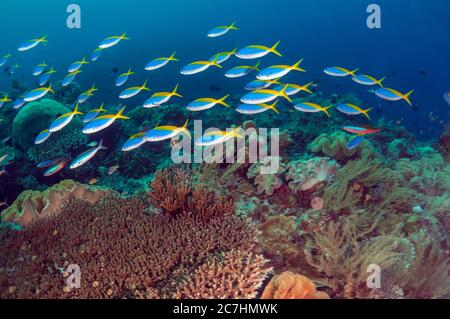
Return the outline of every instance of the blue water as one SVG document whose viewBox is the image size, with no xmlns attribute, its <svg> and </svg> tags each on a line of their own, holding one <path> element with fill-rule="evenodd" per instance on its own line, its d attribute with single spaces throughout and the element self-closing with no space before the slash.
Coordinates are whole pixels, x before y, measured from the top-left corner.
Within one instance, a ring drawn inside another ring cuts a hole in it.
<svg viewBox="0 0 450 319">
<path fill-rule="evenodd" d="M 113 86 L 117 74 L 112 73 L 112 68 L 119 67 L 119 74 L 131 67 L 138 73 L 126 85 L 140 85 L 146 78 L 153 92 L 171 90 L 177 82 L 185 99 L 180 102 L 186 104 L 192 99 L 213 94 L 244 93 L 243 86 L 252 79 L 248 77 L 240 79 L 227 79 L 222 74 L 230 67 L 243 63 L 234 57 L 224 64 L 224 70 L 212 69 L 194 76 L 180 76 L 179 69 L 191 61 L 208 59 L 215 53 L 251 44 L 270 45 L 281 39 L 280 50 L 285 57 L 268 56 L 263 59 L 263 66 L 279 63 L 291 64 L 304 57 L 303 67 L 309 72 L 288 75 L 284 80 L 301 84 L 314 80 L 321 80 L 319 89 L 326 94 L 356 92 L 368 107 L 381 107 L 381 115 L 394 120 L 404 119 L 403 123 L 420 138 L 435 138 L 449 119 L 449 106 L 443 99 L 443 93 L 450 90 L 450 3 L 446 0 L 377 0 L 382 10 L 382 28 L 378 30 L 366 28 L 366 6 L 375 1 L 349 0 L 344 1 L 332 0 L 288 0 L 267 1 L 245 0 L 209 1 L 203 0 L 147 1 L 93 0 L 65 1 L 46 0 L 32 1 L 2 0 L 0 4 L 1 37 L 0 54 L 10 52 L 14 54 L 13 61 L 23 66 L 13 77 L 32 87 L 36 85 L 31 72 L 34 66 L 44 60 L 59 71 L 53 78 L 59 80 L 64 76 L 70 63 L 90 54 L 104 37 L 126 33 L 131 39 L 105 51 L 97 62 L 85 66 L 79 80 L 83 89 L 88 89 L 94 81 L 101 90 L 90 102 L 116 103 L 118 93 L 123 89 Z M 405 93 L 415 88 L 411 101 L 420 108 L 414 112 L 405 102 L 387 103 L 367 92 L 367 87 L 359 86 L 349 78 L 330 78 L 321 71 L 326 67 L 336 65 L 352 69 L 358 67 L 364 72 L 379 78 L 387 76 L 386 85 Z M 71 3 L 80 4 L 82 12 L 82 29 L 67 29 L 66 24 L 66 6 Z M 143 67 L 153 58 L 170 55 L 174 50 L 181 60 L 157 71 L 147 72 Z M 38 37 L 48 33 L 49 45 L 22 53 L 15 49 L 22 41 Z M 231 23 L 235 19 L 240 30 L 215 39 L 206 38 L 206 34 L 212 27 Z M 149 96 L 143 94 L 126 103 L 131 107 L 140 105 Z M 0 91 L 8 91 L 10 79 L 1 74 L 0 79 Z M 210 92 L 211 83 L 220 86 L 223 92 Z M 429 121 L 430 112 L 439 119 Z M 257 60 L 250 60 L 248 64 L 254 64 Z"/>
</svg>

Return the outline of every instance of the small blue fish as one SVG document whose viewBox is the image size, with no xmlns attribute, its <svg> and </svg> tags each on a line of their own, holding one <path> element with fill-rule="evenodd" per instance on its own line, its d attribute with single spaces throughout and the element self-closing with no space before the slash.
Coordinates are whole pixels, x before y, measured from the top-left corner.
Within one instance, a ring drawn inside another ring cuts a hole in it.
<svg viewBox="0 0 450 319">
<path fill-rule="evenodd" d="M 191 102 L 187 105 L 187 109 L 191 111 L 201 111 L 209 109 L 213 107 L 217 104 L 227 107 L 229 107 L 229 106 L 225 101 L 230 95 L 228 94 L 220 99 L 210 98 L 203 98 L 195 99 L 197 100 Z"/>
<path fill-rule="evenodd" d="M 95 118 L 101 113 L 106 111 L 104 108 L 104 103 L 102 103 L 100 107 L 96 109 L 94 109 L 88 112 L 83 118 L 83 123 L 87 123 L 91 121 Z"/>
<path fill-rule="evenodd" d="M 122 151 L 127 152 L 138 148 L 146 142 L 145 137 L 145 132 L 141 132 L 134 135 L 133 135 L 124 143 L 122 147 Z"/>
<path fill-rule="evenodd" d="M 144 83 L 142 86 L 137 86 L 128 88 L 120 93 L 119 96 L 120 99 L 125 99 L 133 97 L 138 94 L 143 90 L 148 91 L 150 91 L 150 89 L 146 87 L 147 81 L 146 79 Z"/>
<path fill-rule="evenodd" d="M 219 26 L 214 28 L 207 33 L 207 36 L 211 38 L 212 38 L 224 35 L 225 34 L 231 30 L 239 30 L 235 25 L 235 20 L 231 25 L 227 26 Z"/>
<path fill-rule="evenodd" d="M 243 138 L 243 136 L 239 134 L 238 130 L 242 130 L 240 126 L 237 127 L 229 131 L 221 131 L 219 130 L 206 133 L 200 137 L 194 142 L 196 146 L 210 146 L 219 144 L 224 143 L 233 138 Z"/>
<path fill-rule="evenodd" d="M 122 35 L 118 36 L 112 36 L 108 37 L 101 41 L 98 47 L 101 49 L 105 49 L 113 46 L 117 44 L 122 40 L 131 40 L 125 35 L 128 33 L 123 33 Z"/>
<path fill-rule="evenodd" d="M 89 97 L 93 96 L 94 94 L 92 93 L 96 91 L 99 89 L 95 88 L 95 83 L 91 88 L 84 92 L 79 95 L 77 99 L 78 103 L 82 104 L 83 103 L 89 99 Z"/>
<path fill-rule="evenodd" d="M 74 169 L 79 167 L 83 165 L 93 158 L 97 153 L 99 150 L 103 150 L 107 149 L 107 148 L 103 146 L 103 140 L 101 140 L 98 146 L 94 148 L 90 149 L 76 157 L 71 163 L 70 165 L 70 169 Z"/>
<path fill-rule="evenodd" d="M 43 37 L 36 39 L 29 40 L 21 44 L 17 49 L 22 52 L 25 51 L 29 50 L 35 47 L 40 43 L 46 43 L 48 42 L 47 37 L 47 35 L 44 35 Z"/>
<path fill-rule="evenodd" d="M 128 117 L 123 115 L 123 113 L 126 107 L 124 105 L 119 111 L 117 114 L 109 114 L 100 116 L 95 118 L 91 121 L 86 124 L 82 130 L 83 134 L 91 134 L 96 133 L 108 127 L 114 123 L 116 119 L 122 119 L 126 120 L 130 118 Z"/>
<path fill-rule="evenodd" d="M 350 115 L 357 115 L 361 114 L 365 115 L 370 121 L 370 117 L 368 113 L 372 108 L 366 109 L 364 110 L 360 107 L 350 103 L 340 103 L 342 104 L 338 104 L 336 108 L 341 112 Z"/>
<path fill-rule="evenodd" d="M 37 168 L 45 168 L 51 166 L 57 162 L 58 162 L 62 159 L 59 158 L 54 159 L 46 160 L 37 164 Z"/>
<path fill-rule="evenodd" d="M 404 100 L 411 106 L 412 106 L 412 104 L 409 97 L 415 91 L 413 90 L 405 94 L 403 94 L 396 90 L 389 88 L 377 88 L 379 89 L 375 90 L 375 94 L 379 97 L 385 100 L 391 101 L 395 101 Z"/>
<path fill-rule="evenodd" d="M 301 85 L 293 84 L 287 84 L 288 86 L 286 90 L 286 94 L 289 96 L 294 95 L 302 91 L 306 92 L 310 94 L 314 94 L 313 93 L 309 88 L 313 83 L 314 82 L 311 82 L 307 84 L 302 86 Z M 284 85 L 279 85 L 275 87 L 274 90 L 278 91 L 282 90 L 283 86 Z"/>
<path fill-rule="evenodd" d="M 150 108 L 159 106 L 167 102 L 174 96 L 178 97 L 182 97 L 182 95 L 176 92 L 179 86 L 178 83 L 175 88 L 174 88 L 172 92 L 158 92 L 153 94 L 150 98 L 145 101 L 143 107 L 146 108 Z"/>
<path fill-rule="evenodd" d="M 37 100 L 43 97 L 49 92 L 55 94 L 50 83 L 49 87 L 40 87 L 33 90 L 29 92 L 24 95 L 23 99 L 25 102 L 29 102 Z"/>
<path fill-rule="evenodd" d="M 263 57 L 270 53 L 272 53 L 276 55 L 281 57 L 282 55 L 277 50 L 278 45 L 279 47 L 280 41 L 279 41 L 276 43 L 271 47 L 270 48 L 266 46 L 258 45 L 251 45 L 239 50 L 236 54 L 237 57 L 241 59 L 254 59 Z"/>
<path fill-rule="evenodd" d="M 75 71 L 66 75 L 64 79 L 62 81 L 62 86 L 67 86 L 75 79 L 76 75 L 82 72 L 81 70 L 76 70 L 78 71 Z"/>
<path fill-rule="evenodd" d="M 268 67 L 264 69 L 257 75 L 257 79 L 262 80 L 272 80 L 280 78 L 286 75 L 291 71 L 307 72 L 304 69 L 299 67 L 303 60 L 304 59 L 302 59 L 297 62 L 291 66 L 287 65 L 275 65 Z"/>
<path fill-rule="evenodd" d="M 154 70 L 161 68 L 168 64 L 171 61 L 180 61 L 176 58 L 175 57 L 175 53 L 177 52 L 175 52 L 169 57 L 163 57 L 155 59 L 146 64 L 145 70 L 151 71 Z"/>
<path fill-rule="evenodd" d="M 237 48 L 236 48 L 229 52 L 221 52 L 214 55 L 208 60 L 211 61 L 211 62 L 215 60 L 217 62 L 215 63 L 221 64 L 225 62 L 229 59 L 231 58 L 231 56 L 235 55 L 237 51 Z"/>
<path fill-rule="evenodd" d="M 92 53 L 90 57 L 90 60 L 93 62 L 97 61 L 101 55 L 103 49 L 99 48 L 96 48 Z"/>
<path fill-rule="evenodd" d="M 188 121 L 188 119 L 182 127 L 170 126 L 159 126 L 152 129 L 146 132 L 144 136 L 145 141 L 154 142 L 163 141 L 161 140 L 171 139 L 171 138 L 176 136 L 181 133 L 187 134 L 186 135 L 190 138 L 191 136 L 189 130 L 187 129 Z"/>
<path fill-rule="evenodd" d="M 360 143 L 364 140 L 364 136 L 360 135 L 358 135 L 350 140 L 347 144 L 347 148 L 349 149 L 353 149 L 360 145 Z"/>
<path fill-rule="evenodd" d="M 359 68 L 356 69 L 352 71 L 349 70 L 341 67 L 329 67 L 324 70 L 324 73 L 331 76 L 340 77 L 344 77 L 350 75 L 354 76 L 355 74 L 359 69 Z"/>
<path fill-rule="evenodd" d="M 9 54 L 4 55 L 0 60 L 0 67 L 4 66 L 7 62 L 12 56 L 12 55 L 8 53 Z"/>
<path fill-rule="evenodd" d="M 44 86 L 50 79 L 52 74 L 56 73 L 56 69 L 55 71 L 52 65 L 51 69 L 41 74 L 40 78 L 39 76 L 38 82 L 39 86 Z"/>
<path fill-rule="evenodd" d="M 34 144 L 36 144 L 36 145 L 44 143 L 51 135 L 52 133 L 47 129 L 39 133 L 38 135 L 35 139 Z"/>
<path fill-rule="evenodd" d="M 26 103 L 23 99 L 23 97 L 20 97 L 16 99 L 13 103 L 13 108 L 15 109 L 19 109 Z"/>
<path fill-rule="evenodd" d="M 43 73 L 45 69 L 48 65 L 44 62 L 43 62 L 39 64 L 34 68 L 34 69 L 32 73 L 34 75 L 32 76 L 37 76 Z"/>
<path fill-rule="evenodd" d="M 116 80 L 115 83 L 116 86 L 121 86 L 126 83 L 130 75 L 136 74 L 134 73 L 136 72 L 132 72 L 130 67 L 127 72 L 120 75 L 119 76 Z"/>
<path fill-rule="evenodd" d="M 274 100 L 279 97 L 282 97 L 286 99 L 290 102 L 292 102 L 291 98 L 286 94 L 286 91 L 288 87 L 287 83 L 280 92 L 272 89 L 267 89 L 255 90 L 246 94 L 240 99 L 242 103 L 247 104 L 259 104 L 268 103 Z"/>
<path fill-rule="evenodd" d="M 273 84 L 281 84 L 277 79 L 273 80 L 266 81 L 260 80 L 254 80 L 248 83 L 245 87 L 246 90 L 252 90 L 250 91 L 264 89 L 268 88 Z"/>
<path fill-rule="evenodd" d="M 260 71 L 259 69 L 260 61 L 258 61 L 255 66 L 238 66 L 234 67 L 226 72 L 225 75 L 225 77 L 231 78 L 235 78 L 244 76 L 249 74 L 250 72 L 255 71 L 259 72 Z"/>
<path fill-rule="evenodd" d="M 62 115 L 56 119 L 52 122 L 49 128 L 49 132 L 53 133 L 62 129 L 66 126 L 71 122 L 75 115 L 82 115 L 83 113 L 78 111 L 78 108 L 79 104 L 77 103 L 73 111 Z"/>
<path fill-rule="evenodd" d="M 243 114 L 247 114 L 251 115 L 252 114 L 256 114 L 264 112 L 268 110 L 272 110 L 276 113 L 279 114 L 279 112 L 276 108 L 276 104 L 278 103 L 278 99 L 277 101 L 270 105 L 268 104 L 240 104 L 236 109 L 236 111 Z"/>
<path fill-rule="evenodd" d="M 352 79 L 353 81 L 359 84 L 368 86 L 379 85 L 380 87 L 384 87 L 383 86 L 382 82 L 387 78 L 385 77 L 384 77 L 379 80 L 378 80 L 373 77 L 369 75 L 363 74 L 357 74 L 352 77 Z"/>
<path fill-rule="evenodd" d="M 294 105 L 294 108 L 299 111 L 309 113 L 324 112 L 329 118 L 330 116 L 330 115 L 328 111 L 332 106 L 332 105 L 325 107 L 323 107 L 317 104 L 309 102 L 302 102 Z"/>
<path fill-rule="evenodd" d="M 78 70 L 83 66 L 81 65 L 87 64 L 90 62 L 86 61 L 86 57 L 82 57 L 84 58 L 80 61 L 73 62 L 68 68 L 68 73 L 72 73 Z"/>
<path fill-rule="evenodd" d="M 219 64 L 217 62 L 217 57 L 215 60 L 211 61 L 199 61 L 193 62 L 183 67 L 180 73 L 184 75 L 191 75 L 199 73 L 206 70 L 207 69 L 211 66 L 214 66 L 220 68 L 224 68 Z"/>
<path fill-rule="evenodd" d="M 55 165 L 51 167 L 50 167 L 44 172 L 44 176 L 47 177 L 51 176 L 57 173 L 64 168 L 67 164 L 67 160 L 65 161 L 55 163 Z"/>
<path fill-rule="evenodd" d="M 85 144 L 89 147 L 94 147 L 98 145 L 98 142 L 97 141 L 93 141 L 91 142 L 87 144 Z"/>
</svg>

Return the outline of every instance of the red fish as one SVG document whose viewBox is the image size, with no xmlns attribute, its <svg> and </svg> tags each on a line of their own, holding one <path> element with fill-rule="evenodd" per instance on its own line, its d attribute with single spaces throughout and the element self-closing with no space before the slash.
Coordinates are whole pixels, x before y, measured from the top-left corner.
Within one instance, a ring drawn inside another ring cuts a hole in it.
<svg viewBox="0 0 450 319">
<path fill-rule="evenodd" d="M 347 126 L 343 128 L 343 130 L 349 133 L 351 133 L 359 135 L 365 135 L 377 133 L 381 131 L 380 129 L 371 128 L 365 127 L 351 126 Z"/>
</svg>

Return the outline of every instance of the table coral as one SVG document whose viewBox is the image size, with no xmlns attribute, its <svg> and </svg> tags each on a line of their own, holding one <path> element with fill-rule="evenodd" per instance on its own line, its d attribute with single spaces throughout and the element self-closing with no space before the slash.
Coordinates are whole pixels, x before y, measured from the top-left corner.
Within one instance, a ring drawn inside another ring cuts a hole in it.
<svg viewBox="0 0 450 319">
<path fill-rule="evenodd" d="M 106 196 L 111 195 L 113 191 L 109 189 L 81 184 L 72 180 L 64 180 L 43 191 L 27 190 L 21 193 L 17 199 L 6 209 L 1 212 L 2 222 L 13 222 L 23 226 L 27 226 L 38 219 L 51 216 L 57 213 L 65 202 L 74 199 L 81 199 L 91 203 L 94 203 Z"/>
<path fill-rule="evenodd" d="M 317 291 L 315 285 L 308 277 L 287 271 L 284 272 L 273 277 L 264 290 L 260 299 L 329 299 L 329 296 L 325 292 Z"/>
</svg>

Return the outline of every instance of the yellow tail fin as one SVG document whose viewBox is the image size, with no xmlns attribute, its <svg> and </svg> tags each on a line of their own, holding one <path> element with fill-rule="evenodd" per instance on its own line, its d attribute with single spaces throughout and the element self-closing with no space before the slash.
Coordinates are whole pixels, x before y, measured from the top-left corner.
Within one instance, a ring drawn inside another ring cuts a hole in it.
<svg viewBox="0 0 450 319">
<path fill-rule="evenodd" d="M 126 73 L 126 75 L 132 75 L 136 73 L 132 71 L 131 66 Z"/>
<path fill-rule="evenodd" d="M 175 58 L 175 56 L 176 52 L 171 53 L 173 54 L 167 59 L 170 61 L 179 61 L 179 59 Z"/>
<path fill-rule="evenodd" d="M 123 106 L 121 110 L 119 110 L 119 111 L 115 116 L 115 118 L 119 119 L 123 119 L 126 120 L 131 118 L 128 117 L 123 115 L 124 109 L 125 111 L 126 106 Z"/>
<path fill-rule="evenodd" d="M 370 112 L 372 108 L 370 108 L 365 110 L 364 109 L 363 113 L 370 121 L 371 119 L 368 113 Z"/>
<path fill-rule="evenodd" d="M 310 82 L 308 83 L 302 87 L 304 91 L 309 93 L 312 94 L 314 93 L 309 89 L 309 85 L 310 86 L 315 82 Z"/>
<path fill-rule="evenodd" d="M 189 119 L 187 119 L 184 124 L 179 130 L 180 132 L 184 132 L 190 139 L 192 138 L 190 132 L 187 128 L 189 121 Z"/>
<path fill-rule="evenodd" d="M 208 63 L 212 66 L 215 66 L 221 68 L 223 68 L 223 66 L 217 63 L 218 57 L 217 55 L 213 60 L 214 61 L 212 61 Z"/>
<path fill-rule="evenodd" d="M 411 92 L 406 93 L 403 97 L 404 100 L 411 106 L 412 106 L 412 104 L 409 97 L 411 96 L 411 94 L 415 91 L 413 90 L 409 91 Z"/>
<path fill-rule="evenodd" d="M 48 42 L 47 37 L 47 35 L 44 35 L 44 36 L 36 40 L 39 42 Z"/>
<path fill-rule="evenodd" d="M 103 112 L 106 111 L 104 107 L 104 103 L 103 102 L 98 110 L 99 112 Z"/>
<path fill-rule="evenodd" d="M 47 89 L 48 91 L 54 94 L 55 94 L 55 93 L 52 88 L 52 84 L 50 83 L 48 88 Z"/>
<path fill-rule="evenodd" d="M 292 66 L 292 70 L 294 70 L 302 72 L 306 72 L 307 71 L 299 67 L 301 63 L 302 63 L 304 59 L 301 59 Z"/>
<path fill-rule="evenodd" d="M 224 101 L 231 95 L 229 94 L 225 96 L 218 100 L 217 99 L 217 103 L 226 107 L 229 107 L 229 105 Z"/>
<path fill-rule="evenodd" d="M 179 84 L 177 84 L 173 90 L 171 94 L 171 95 L 179 97 L 183 97 L 181 94 L 177 93 L 177 89 L 179 88 Z"/>
<path fill-rule="evenodd" d="M 354 70 L 349 72 L 349 76 L 350 75 L 354 76 L 355 74 L 359 69 L 360 68 L 358 68 Z"/>
<path fill-rule="evenodd" d="M 146 87 L 147 83 L 147 81 L 146 79 L 143 85 L 142 85 L 140 89 L 142 90 L 149 91 L 150 91 L 150 89 Z"/>
<path fill-rule="evenodd" d="M 289 86 L 289 84 L 285 84 L 279 94 L 290 102 L 292 102 L 291 98 L 286 94 L 286 91 Z"/>
<path fill-rule="evenodd" d="M 244 137 L 236 132 L 240 130 L 241 130 L 241 126 L 237 126 L 237 127 L 233 129 L 229 132 L 227 132 L 227 135 L 233 137 L 239 138 L 243 138 Z"/>
<path fill-rule="evenodd" d="M 260 71 L 259 68 L 261 61 L 258 61 L 253 68 L 254 70 L 259 71 Z"/>
<path fill-rule="evenodd" d="M 328 113 L 328 109 L 329 109 L 334 105 L 330 105 L 326 107 L 323 107 L 321 110 L 329 117 L 331 116 L 329 112 Z"/>
<path fill-rule="evenodd" d="M 233 23 L 229 26 L 227 27 L 231 30 L 238 30 L 240 29 L 235 26 L 236 22 L 237 21 L 233 21 Z"/>
<path fill-rule="evenodd" d="M 282 57 L 282 54 L 277 51 L 277 47 L 278 47 L 281 41 L 276 42 L 270 49 L 270 53 L 271 52 L 281 57 Z"/>
<path fill-rule="evenodd" d="M 267 107 L 268 108 L 272 110 L 278 114 L 279 114 L 279 112 L 276 107 L 277 104 L 279 100 L 276 100 L 273 104 L 269 105 L 268 104 L 266 105 Z"/>
<path fill-rule="evenodd" d="M 123 40 L 130 40 L 130 38 L 126 37 L 127 33 L 126 32 L 122 34 L 119 38 Z"/>
<path fill-rule="evenodd" d="M 79 102 L 78 104 L 77 102 L 73 112 L 74 115 L 82 115 L 83 113 L 78 110 L 79 106 Z"/>
<path fill-rule="evenodd" d="M 385 77 L 384 77 L 379 80 L 377 82 L 378 85 L 383 88 L 384 87 L 382 82 L 387 78 Z"/>
</svg>

